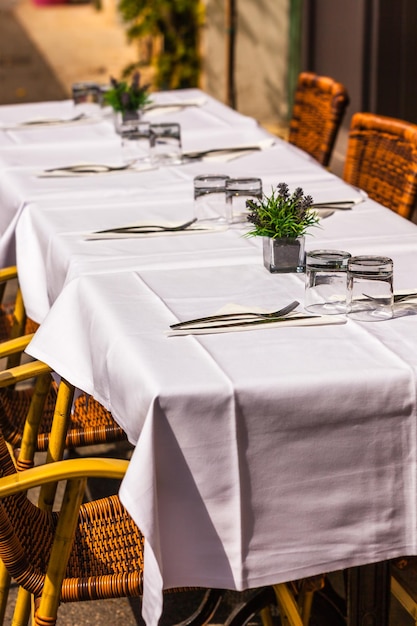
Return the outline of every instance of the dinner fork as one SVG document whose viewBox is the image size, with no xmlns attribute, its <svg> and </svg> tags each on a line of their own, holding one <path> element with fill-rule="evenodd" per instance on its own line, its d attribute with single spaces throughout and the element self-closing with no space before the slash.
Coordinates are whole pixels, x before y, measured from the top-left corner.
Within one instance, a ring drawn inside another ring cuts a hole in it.
<svg viewBox="0 0 417 626">
<path fill-rule="evenodd" d="M 180 322 L 170 325 L 170 329 L 177 329 L 188 326 L 201 323 L 221 321 L 238 321 L 250 317 L 261 319 L 273 319 L 283 317 L 287 315 L 295 309 L 300 304 L 297 300 L 276 311 L 266 313 L 250 312 L 244 312 L 220 314 L 198 318 L 182 322 Z"/>
<path fill-rule="evenodd" d="M 115 233 L 140 233 L 163 232 L 175 232 L 185 230 L 197 221 L 197 217 L 182 224 L 175 226 L 169 226 L 145 224 L 144 225 L 132 226 L 119 227 L 97 231 L 95 231 L 95 234 Z"/>
</svg>

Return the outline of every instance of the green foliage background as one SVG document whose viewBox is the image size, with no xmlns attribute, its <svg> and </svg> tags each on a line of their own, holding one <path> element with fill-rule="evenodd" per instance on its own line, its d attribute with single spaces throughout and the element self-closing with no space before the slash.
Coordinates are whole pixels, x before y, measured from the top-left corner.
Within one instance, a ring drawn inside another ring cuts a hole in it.
<svg viewBox="0 0 417 626">
<path fill-rule="evenodd" d="M 193 87 L 198 86 L 200 70 L 199 31 L 204 19 L 204 10 L 200 0 L 120 0 L 119 7 L 120 14 L 127 27 L 127 33 L 130 40 L 134 40 L 146 36 L 163 37 L 163 48 L 156 61 L 156 68 L 155 87 L 159 89 L 171 89 Z"/>
</svg>

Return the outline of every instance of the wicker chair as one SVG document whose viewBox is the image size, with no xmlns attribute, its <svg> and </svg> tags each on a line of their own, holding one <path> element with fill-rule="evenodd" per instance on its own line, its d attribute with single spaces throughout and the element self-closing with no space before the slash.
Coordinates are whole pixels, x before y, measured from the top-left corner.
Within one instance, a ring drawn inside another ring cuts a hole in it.
<svg viewBox="0 0 417 626">
<path fill-rule="evenodd" d="M 62 378 L 58 390 L 46 464 L 26 469 L 24 462 L 21 468 L 12 455 L 0 429 L 0 488 L 6 488 L 0 495 L 0 624 L 4 622 L 10 576 L 20 585 L 13 622 L 20 625 L 26 624 L 29 618 L 31 593 L 38 599 L 45 588 L 47 615 L 40 614 L 34 623 L 44 626 L 55 623 L 59 602 L 140 596 L 143 570 L 143 536 L 115 495 L 81 505 L 88 477 L 122 479 L 128 462 L 121 459 L 73 459 L 61 462 L 67 428 L 70 421 L 74 387 Z M 43 383 L 45 377 L 50 375 L 50 368 L 42 362 L 34 361 L 0 372 L 0 388 L 4 389 L 31 378 L 36 378 L 35 393 L 25 425 L 22 450 L 33 448 L 33 440 L 43 413 L 42 402 L 47 388 Z M 222 590 L 208 590 L 196 612 L 181 626 L 203 626 L 211 619 L 222 597 Z M 60 513 L 53 512 L 57 481 L 67 480 L 67 487 Z M 39 485 L 38 507 L 26 498 L 26 490 Z M 8 342 L 9 350 L 18 349 L 24 338 Z M 55 533 L 57 537 L 53 548 Z"/>
<path fill-rule="evenodd" d="M 366 191 L 371 198 L 406 218 L 411 218 L 416 200 L 417 188 L 417 125 L 400 120 L 368 113 L 356 113 L 352 118 L 343 177 L 345 181 Z"/>
<path fill-rule="evenodd" d="M 12 576 L 20 586 L 35 597 L 35 625 L 40 626 L 52 626 L 56 621 L 60 602 L 70 602 L 140 596 L 142 592 L 143 562 L 143 536 L 116 495 L 82 504 L 87 477 L 122 479 L 129 462 L 118 459 L 73 459 L 40 466 L 17 473 L 2 436 L 0 436 L 0 556 Z M 62 507 L 59 513 L 42 510 L 30 502 L 25 492 L 33 487 L 66 479 L 67 484 Z M 201 626 L 211 619 L 221 598 L 221 591 L 211 590 L 206 595 L 200 607 L 183 625 Z M 18 623 L 26 623 L 28 615 L 14 615 Z M 187 589 L 170 590 L 180 592 Z"/>
<path fill-rule="evenodd" d="M 328 166 L 338 131 L 349 103 L 349 98 L 345 87 L 331 78 L 317 75 L 313 73 L 304 72 L 299 75 L 294 101 L 292 116 L 290 121 L 288 141 L 308 153 L 324 166 Z"/>
<path fill-rule="evenodd" d="M 19 459 L 19 468 L 27 468 L 33 464 L 33 451 L 46 451 L 48 448 L 57 395 L 57 387 L 52 378 L 49 368 L 46 368 L 39 383 L 39 387 L 29 387 L 25 389 L 16 389 L 12 386 L 0 385 L 0 427 L 7 442 L 14 448 L 21 448 L 23 434 L 29 410 L 34 400 L 41 405 L 42 416 L 37 432 L 34 448 L 28 456 L 22 450 Z M 94 399 L 83 394 L 74 401 L 65 441 L 65 448 L 72 448 L 105 443 L 113 443 L 127 440 L 126 434 L 114 420 L 110 412 Z M 33 335 L 27 335 L 0 344 L 0 357 L 8 357 L 23 350 L 28 344 Z"/>
</svg>

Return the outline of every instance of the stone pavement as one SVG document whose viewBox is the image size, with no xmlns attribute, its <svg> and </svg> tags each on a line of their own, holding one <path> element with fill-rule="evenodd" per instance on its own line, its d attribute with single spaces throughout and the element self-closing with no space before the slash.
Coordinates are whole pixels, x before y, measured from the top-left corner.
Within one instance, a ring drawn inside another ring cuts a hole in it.
<svg viewBox="0 0 417 626">
<path fill-rule="evenodd" d="M 136 46 L 127 42 L 125 32 L 116 12 L 114 0 L 103 0 L 103 10 L 97 11 L 91 3 L 76 4 L 36 5 L 30 0 L 0 0 L 0 104 L 59 99 L 69 97 L 73 82 L 88 80 L 107 83 L 110 75 L 119 77 L 124 67 L 136 60 Z"/>
</svg>

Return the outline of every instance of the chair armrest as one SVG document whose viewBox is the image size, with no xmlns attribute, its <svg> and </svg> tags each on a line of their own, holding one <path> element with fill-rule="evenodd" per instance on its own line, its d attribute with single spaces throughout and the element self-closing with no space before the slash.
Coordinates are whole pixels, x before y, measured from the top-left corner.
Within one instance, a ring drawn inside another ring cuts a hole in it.
<svg viewBox="0 0 417 626">
<path fill-rule="evenodd" d="M 23 351 L 28 345 L 34 336 L 34 332 L 26 335 L 5 341 L 0 343 L 0 359 Z"/>
<path fill-rule="evenodd" d="M 130 461 L 119 459 L 83 458 L 85 459 L 70 459 L 42 465 L 7 476 L 0 478 L 0 499 L 44 484 L 53 483 L 58 481 L 93 477 L 94 478 L 102 478 L 123 479 Z"/>
<path fill-rule="evenodd" d="M 7 281 L 12 279 L 17 278 L 18 275 L 16 266 L 9 266 L 11 267 L 1 268 L 0 271 L 0 282 L 7 282 Z"/>
<path fill-rule="evenodd" d="M 27 380 L 52 371 L 51 367 L 40 361 L 34 361 L 28 363 L 0 371 L 0 388 L 8 387 L 22 381 Z"/>
</svg>

